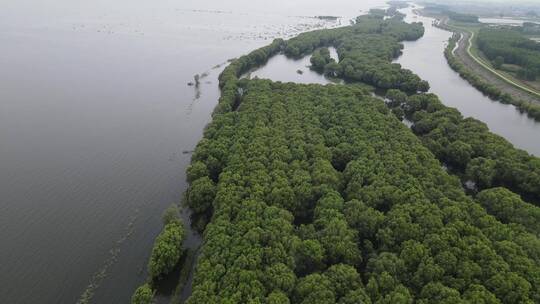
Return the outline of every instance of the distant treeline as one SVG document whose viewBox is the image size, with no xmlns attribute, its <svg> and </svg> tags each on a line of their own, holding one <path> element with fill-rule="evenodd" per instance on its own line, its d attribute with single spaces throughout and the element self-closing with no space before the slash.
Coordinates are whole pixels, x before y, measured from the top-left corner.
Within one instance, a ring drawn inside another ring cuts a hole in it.
<svg viewBox="0 0 540 304">
<path fill-rule="evenodd" d="M 429 4 L 424 7 L 424 10 L 434 12 L 438 14 L 446 15 L 452 20 L 460 22 L 473 23 L 479 23 L 479 17 L 475 15 L 471 14 L 457 12 L 452 10 L 447 6 L 446 5 L 434 4 Z"/>
<path fill-rule="evenodd" d="M 540 43 L 534 41 L 522 35 L 522 27 L 518 28 L 500 27 L 490 28 L 483 28 L 478 32 L 477 41 L 478 47 L 489 59 L 493 61 L 495 65 L 499 67 L 503 64 L 514 64 L 522 68 L 517 71 L 517 77 L 527 80 L 534 81 L 540 74 Z"/>
<path fill-rule="evenodd" d="M 424 32 L 423 26 L 419 23 L 406 24 L 399 19 L 395 18 L 383 20 L 369 15 L 357 18 L 355 26 L 335 29 L 315 31 L 302 34 L 287 41 L 284 51 L 289 57 L 298 57 L 310 54 L 319 47 L 326 46 L 334 46 L 337 50 L 339 58 L 339 64 L 329 59 L 329 55 L 325 55 L 317 51 L 312 59 L 315 63 L 314 68 L 331 75 L 351 81 L 360 81 L 380 88 L 387 89 L 397 87 L 406 92 L 428 91 L 429 87 L 428 83 L 422 80 L 409 70 L 402 69 L 400 65 L 391 63 L 391 59 L 395 58 L 401 54 L 402 45 L 399 41 L 410 40 L 415 40 L 421 37 Z"/>
<path fill-rule="evenodd" d="M 521 100 L 513 97 L 509 94 L 504 92 L 496 86 L 484 80 L 479 76 L 468 68 L 452 53 L 460 36 L 459 34 L 455 34 L 450 39 L 444 53 L 450 67 L 477 89 L 491 98 L 506 104 L 512 104 L 519 110 L 526 113 L 530 117 L 540 122 L 540 104 L 533 103 Z"/>
<path fill-rule="evenodd" d="M 471 23 L 479 23 L 479 17 L 475 15 L 469 14 L 460 13 L 448 10 L 443 13 L 447 14 L 450 19 L 455 21 Z"/>
<path fill-rule="evenodd" d="M 540 34 L 540 24 L 538 23 L 528 22 L 524 22 L 522 26 L 523 27 L 520 27 L 522 33 L 531 35 L 535 35 Z"/>
</svg>

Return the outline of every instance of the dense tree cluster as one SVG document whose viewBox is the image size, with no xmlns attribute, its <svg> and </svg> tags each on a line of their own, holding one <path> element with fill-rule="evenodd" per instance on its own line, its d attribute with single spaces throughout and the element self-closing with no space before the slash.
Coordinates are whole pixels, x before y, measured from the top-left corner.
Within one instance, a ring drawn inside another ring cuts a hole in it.
<svg viewBox="0 0 540 304">
<path fill-rule="evenodd" d="M 314 57 L 316 70 L 352 81 L 360 81 L 383 89 L 398 88 L 409 93 L 426 92 L 429 88 L 429 84 L 410 71 L 402 68 L 399 64 L 391 63 L 391 60 L 400 55 L 403 46 L 399 41 L 419 39 L 423 34 L 424 29 L 421 23 L 408 24 L 395 18 L 388 19 L 376 18 L 371 15 L 358 17 L 354 26 L 335 29 L 321 30 L 302 34 L 286 42 L 285 52 L 288 56 L 297 57 L 313 52 L 316 48 L 331 46 L 336 48 L 340 59 L 338 64 L 327 59 L 317 50 Z"/>
<path fill-rule="evenodd" d="M 495 58 L 500 57 L 504 58 L 504 63 L 519 65 L 521 68 L 517 73 L 518 77 L 528 80 L 535 80 L 537 76 L 540 76 L 540 43 L 527 38 L 523 35 L 519 29 L 504 27 L 500 27 L 494 28 L 491 27 L 487 28 L 482 28 L 478 33 L 477 41 L 479 49 L 491 60 L 495 60 Z"/>
<path fill-rule="evenodd" d="M 508 189 L 499 187 L 485 190 L 479 193 L 476 198 L 479 203 L 491 214 L 504 223 L 513 223 L 522 225 L 523 228 L 540 237 L 540 207 L 524 202 L 518 195 L 508 190 Z"/>
<path fill-rule="evenodd" d="M 460 22 L 473 23 L 479 23 L 479 17 L 475 15 L 463 13 L 461 13 L 449 10 L 446 10 L 442 12 L 447 15 L 452 20 Z"/>
<path fill-rule="evenodd" d="M 474 199 L 466 195 L 459 180 L 443 169 L 434 155 L 466 174 L 482 189 L 501 184 L 534 195 L 539 187 L 539 160 L 513 148 L 508 142 L 490 133 L 481 122 L 463 118 L 456 110 L 445 107 L 432 94 L 416 94 L 427 90 L 427 84 L 411 72 L 390 63 L 401 49 L 399 41 L 423 34 L 422 24 L 408 25 L 397 20 L 368 17 L 358 18 L 356 25 L 338 29 L 309 32 L 287 41 L 277 40 L 270 45 L 233 61 L 220 77 L 222 96 L 212 121 L 195 151 L 187 175 L 190 186 L 186 194 L 188 206 L 205 222 L 203 243 L 193 282 L 193 293 L 186 303 L 303 303 L 307 304 L 402 303 L 540 303 L 540 241 L 537 236 L 536 207 L 523 202 L 512 193 L 495 189 L 482 192 Z M 358 85 L 306 85 L 255 79 L 238 79 L 242 74 L 282 50 L 290 56 L 302 56 L 329 45 L 337 48 L 339 56 L 340 77 L 365 82 L 379 88 L 390 89 L 388 106 Z M 406 115 L 413 123 L 414 135 L 394 114 Z"/>
<path fill-rule="evenodd" d="M 524 22 L 521 28 L 520 28 L 522 33 L 530 35 L 533 35 L 540 34 L 540 24 L 532 22 Z"/>
<path fill-rule="evenodd" d="M 146 283 L 137 288 L 134 292 L 131 299 L 131 304 L 147 304 L 154 303 L 153 300 L 155 292 L 156 284 L 160 279 L 170 273 L 179 263 L 184 251 L 182 247 L 185 236 L 184 226 L 180 217 L 179 208 L 174 204 L 165 210 L 162 218 L 164 227 L 155 240 L 148 265 L 148 272 L 149 276 Z"/>
<path fill-rule="evenodd" d="M 237 110 L 215 118 L 193 156 L 193 166 L 209 168 L 216 161 L 221 164 L 217 180 L 212 178 L 208 169 L 205 176 L 196 175 L 195 181 L 207 178 L 216 186 L 215 196 L 202 204 L 214 213 L 205 231 L 205 240 L 195 276 L 193 294 L 187 303 L 393 303 L 397 301 L 428 303 L 473 303 L 481 300 L 490 303 L 513 303 L 539 300 L 539 239 L 518 226 L 506 225 L 486 213 L 482 206 L 465 195 L 458 180 L 447 174 L 420 141 L 388 111 L 384 104 L 353 85 L 307 85 L 274 83 L 268 80 L 250 80 L 242 84 L 245 93 Z"/>
<path fill-rule="evenodd" d="M 134 293 L 131 299 L 131 304 L 149 304 L 153 303 L 154 292 L 149 284 L 146 283 L 137 288 Z"/>
<path fill-rule="evenodd" d="M 218 104 L 214 110 L 214 115 L 217 115 L 228 112 L 235 109 L 238 105 L 238 101 L 241 94 L 237 83 L 240 76 L 252 69 L 262 65 L 267 62 L 267 60 L 281 51 L 284 46 L 284 41 L 281 39 L 276 39 L 269 45 L 258 49 L 250 53 L 232 61 L 219 76 L 219 86 L 221 90 L 221 95 Z"/>
<path fill-rule="evenodd" d="M 407 98 L 397 106 L 404 111 L 409 120 L 413 122 L 412 130 L 417 134 L 438 159 L 465 175 L 466 179 L 473 181 L 478 189 L 484 189 L 496 186 L 503 186 L 513 190 L 525 196 L 532 197 L 534 201 L 540 201 L 540 159 L 514 147 L 503 138 L 490 132 L 485 124 L 473 118 L 465 118 L 455 109 L 444 106 L 434 94 L 419 94 Z M 393 102 L 394 106 L 400 102 Z"/>
<path fill-rule="evenodd" d="M 171 272 L 178 263 L 182 255 L 182 245 L 185 235 L 183 224 L 178 220 L 173 220 L 166 224 L 161 232 L 157 237 L 154 244 L 150 258 L 148 269 L 150 276 L 154 279 L 156 279 Z"/>
<path fill-rule="evenodd" d="M 450 39 L 444 53 L 450 67 L 459 74 L 463 78 L 480 91 L 491 98 L 500 102 L 514 105 L 519 110 L 526 113 L 530 117 L 540 122 L 540 105 L 535 103 L 528 102 L 515 98 L 508 94 L 503 92 L 496 86 L 485 81 L 478 75 L 467 68 L 452 52 L 454 49 L 458 40 L 459 36 L 458 34 L 454 34 Z M 505 61 L 499 56 L 494 59 L 502 64 Z M 498 63 L 494 63 L 495 66 Z"/>
<path fill-rule="evenodd" d="M 326 75 L 335 76 L 334 71 L 337 64 L 336 62 L 330 55 L 329 49 L 324 47 L 316 50 L 312 55 L 310 59 L 312 69 L 320 73 L 325 73 Z"/>
</svg>

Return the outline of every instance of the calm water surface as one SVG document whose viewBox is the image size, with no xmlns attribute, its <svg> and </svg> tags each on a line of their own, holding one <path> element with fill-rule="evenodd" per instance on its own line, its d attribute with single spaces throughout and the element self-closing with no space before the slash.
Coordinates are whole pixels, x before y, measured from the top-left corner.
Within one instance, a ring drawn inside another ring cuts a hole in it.
<svg viewBox="0 0 540 304">
<path fill-rule="evenodd" d="M 90 303 L 127 303 L 134 288 L 145 280 L 146 264 L 153 240 L 161 228 L 161 214 L 170 203 L 179 201 L 186 186 L 184 172 L 192 150 L 200 138 L 218 98 L 217 77 L 223 66 L 216 66 L 279 37 L 287 38 L 310 29 L 348 24 L 349 19 L 373 7 L 383 5 L 382 0 L 290 1 L 235 0 L 231 1 L 203 0 L 152 1 L 148 0 L 89 1 L 55 0 L 2 0 L 0 14 L 0 157 L 0 295 L 3 303 L 76 303 L 87 289 L 95 293 Z M 209 74 L 202 78 L 199 90 L 186 85 L 195 74 Z M 331 15 L 344 17 L 337 22 L 326 22 L 312 16 Z M 93 282 L 97 288 L 87 288 Z"/>
<path fill-rule="evenodd" d="M 263 66 L 248 74 L 252 78 L 256 77 L 264 79 L 270 79 L 274 81 L 288 82 L 303 83 L 307 84 L 311 83 L 326 84 L 333 82 L 322 75 L 314 71 L 309 68 L 311 64 L 310 62 L 311 54 L 300 59 L 291 59 L 282 54 L 280 54 L 273 57 Z M 335 48 L 331 47 L 329 49 L 331 57 L 338 62 L 339 62 L 337 51 Z"/>
</svg>

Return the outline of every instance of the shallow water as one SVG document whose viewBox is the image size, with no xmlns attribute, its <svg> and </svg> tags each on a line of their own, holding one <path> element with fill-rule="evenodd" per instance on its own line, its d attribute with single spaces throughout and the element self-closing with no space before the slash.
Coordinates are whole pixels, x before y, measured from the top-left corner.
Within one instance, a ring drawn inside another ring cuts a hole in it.
<svg viewBox="0 0 540 304">
<path fill-rule="evenodd" d="M 219 1 L 215 0 L 151 1 L 147 0 L 93 1 L 43 0 L 8 0 L 2 2 L 0 13 L 0 191 L 0 239 L 3 247 L 0 251 L 0 293 L 4 303 L 76 303 L 86 290 L 91 291 L 91 303 L 127 303 L 135 287 L 144 281 L 147 261 L 154 238 L 161 228 L 161 214 L 170 203 L 179 201 L 185 188 L 185 170 L 192 151 L 200 137 L 218 98 L 217 76 L 227 60 L 269 43 L 274 38 L 286 38 L 311 29 L 348 24 L 349 19 L 375 6 L 384 5 L 383 0 L 293 1 L 277 0 L 271 4 L 258 0 Z M 195 74 L 203 75 L 207 71 L 209 75 L 202 78 L 199 90 L 187 85 Z M 324 15 L 342 16 L 336 23 L 312 17 Z M 197 244 L 197 238 L 194 234 L 188 243 Z"/>
</svg>

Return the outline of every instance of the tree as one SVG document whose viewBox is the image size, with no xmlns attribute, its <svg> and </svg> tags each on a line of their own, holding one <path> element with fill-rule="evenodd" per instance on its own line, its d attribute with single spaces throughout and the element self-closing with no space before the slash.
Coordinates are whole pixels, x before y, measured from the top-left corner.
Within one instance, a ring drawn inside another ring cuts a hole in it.
<svg viewBox="0 0 540 304">
<path fill-rule="evenodd" d="M 468 288 L 464 294 L 463 298 L 470 303 L 489 304 L 501 304 L 501 301 L 495 297 L 495 295 L 488 291 L 483 285 L 473 284 Z"/>
<path fill-rule="evenodd" d="M 371 300 L 363 288 L 358 288 L 358 289 L 350 291 L 350 292 L 339 300 L 339 304 L 372 304 Z"/>
<path fill-rule="evenodd" d="M 448 147 L 446 153 L 446 158 L 449 163 L 456 166 L 460 168 L 465 168 L 469 162 L 471 158 L 471 153 L 473 152 L 472 147 L 468 144 L 462 141 L 458 140 L 451 143 Z"/>
<path fill-rule="evenodd" d="M 189 183 L 191 183 L 196 180 L 203 177 L 208 176 L 209 174 L 206 164 L 200 161 L 194 161 L 187 169 L 187 179 Z"/>
<path fill-rule="evenodd" d="M 523 68 L 518 71 L 517 74 L 518 77 L 524 80 L 531 81 L 535 81 L 536 79 L 537 72 L 533 69 L 529 68 Z"/>
<path fill-rule="evenodd" d="M 334 169 L 332 165 L 328 160 L 322 159 L 317 159 L 314 163 L 312 167 L 312 181 L 315 186 L 325 186 L 335 190 L 340 189 L 341 185 L 341 177 L 339 173 Z"/>
<path fill-rule="evenodd" d="M 296 287 L 295 292 L 297 301 L 295 303 L 306 304 L 330 304 L 335 303 L 335 296 L 332 291 L 331 282 L 324 276 L 320 274 L 310 274 L 300 280 Z"/>
<path fill-rule="evenodd" d="M 322 246 L 318 241 L 314 240 L 305 240 L 301 242 L 296 250 L 296 265 L 297 273 L 300 275 L 323 268 L 324 266 L 324 250 Z"/>
<path fill-rule="evenodd" d="M 157 237 L 153 247 L 148 266 L 148 270 L 152 278 L 156 279 L 172 271 L 179 261 L 182 254 L 182 245 L 185 234 L 182 224 L 174 221 L 165 226 L 162 232 Z"/>
<path fill-rule="evenodd" d="M 212 205 L 212 203 L 216 194 L 216 187 L 213 182 L 209 177 L 205 176 L 198 179 L 193 182 L 190 187 L 188 191 L 188 204 L 195 212 L 202 213 L 208 210 Z"/>
<path fill-rule="evenodd" d="M 500 69 L 501 67 L 504 63 L 504 58 L 501 56 L 497 56 L 493 61 L 493 65 L 496 69 Z"/>
<path fill-rule="evenodd" d="M 366 204 L 357 200 L 352 200 L 345 203 L 345 208 L 344 213 L 346 217 L 348 224 L 353 228 L 358 231 L 360 239 L 374 239 L 375 236 L 379 228 L 383 222 L 385 217 L 383 213 L 370 207 L 366 206 Z"/>
<path fill-rule="evenodd" d="M 491 214 L 504 223 L 515 223 L 523 225 L 523 227 L 532 233 L 536 234 L 540 234 L 540 208 L 531 204 L 524 202 L 519 195 L 516 194 L 505 188 L 499 187 L 485 190 L 479 193 L 476 198 L 479 203 Z"/>
<path fill-rule="evenodd" d="M 193 160 L 205 163 L 209 176 L 199 164 L 187 195 L 188 203 L 208 221 L 193 282 L 193 293 L 187 303 L 370 303 L 399 303 L 462 302 L 466 297 L 489 300 L 490 294 L 504 302 L 536 302 L 540 297 L 538 271 L 540 239 L 521 224 L 501 222 L 489 214 L 477 200 L 464 192 L 458 176 L 466 180 L 465 172 L 474 166 L 487 165 L 482 170 L 495 172 L 492 178 L 476 178 L 488 184 L 511 187 L 519 194 L 526 193 L 534 197 L 540 195 L 540 163 L 536 158 L 516 149 L 502 138 L 490 133 L 486 125 L 445 106 L 434 94 L 417 93 L 427 86 L 416 74 L 391 62 L 401 51 L 400 40 L 419 38 L 423 33 L 423 25 L 366 17 L 359 17 L 355 26 L 304 33 L 286 42 L 276 43 L 237 59 L 220 76 L 221 97 L 216 112 L 193 156 Z M 242 73 L 257 66 L 282 49 L 288 55 L 304 55 L 331 45 L 338 50 L 345 84 L 326 86 L 275 82 L 259 79 L 238 79 Z M 412 132 L 392 115 L 383 101 L 371 97 L 371 91 L 360 85 L 349 82 L 363 82 L 380 89 L 398 89 L 409 96 L 400 100 L 399 107 L 413 124 Z M 445 170 L 440 163 L 452 163 L 452 170 Z M 364 290 L 358 274 L 367 282 Z M 484 287 L 468 291 L 475 284 Z M 489 161 L 473 161 L 481 157 Z"/>
<path fill-rule="evenodd" d="M 483 189 L 491 187 L 496 176 L 496 162 L 490 159 L 482 157 L 478 157 L 471 160 L 468 164 L 466 168 L 466 176 L 475 183 L 478 188 Z"/>
<path fill-rule="evenodd" d="M 131 303 L 134 304 L 149 304 L 153 303 L 153 299 L 154 293 L 149 284 L 144 284 L 137 288 L 134 293 L 131 299 Z"/>
<path fill-rule="evenodd" d="M 330 267 L 324 274 L 329 280 L 332 287 L 332 289 L 337 297 L 340 298 L 344 296 L 350 292 L 355 290 L 362 286 L 362 282 L 360 276 L 354 267 L 344 264 L 337 264 Z"/>
<path fill-rule="evenodd" d="M 398 285 L 398 286 L 391 291 L 391 292 L 384 296 L 385 297 L 378 302 L 378 303 L 385 304 L 411 304 L 414 302 L 413 297 L 408 289 L 402 285 Z"/>
<path fill-rule="evenodd" d="M 338 77 L 341 73 L 341 66 L 337 63 L 335 61 L 331 61 L 333 62 L 330 62 L 324 66 L 324 74 L 331 77 Z"/>
<path fill-rule="evenodd" d="M 171 204 L 164 212 L 162 216 L 162 220 L 164 225 L 175 222 L 180 222 L 180 212 L 176 204 Z"/>
<path fill-rule="evenodd" d="M 294 273 L 289 267 L 282 263 L 277 263 L 267 268 L 265 272 L 265 284 L 269 290 L 280 290 L 284 292 L 289 293 L 295 287 L 296 277 Z"/>
<path fill-rule="evenodd" d="M 529 293 L 531 288 L 531 284 L 514 272 L 505 274 L 499 273 L 490 278 L 486 283 L 486 285 L 490 291 L 491 291 L 500 299 L 505 303 L 514 303 L 527 302 L 527 299 L 529 299 Z"/>
<path fill-rule="evenodd" d="M 280 291 L 275 291 L 271 293 L 270 293 L 267 298 L 267 303 L 270 304 L 290 304 L 290 301 L 286 294 Z"/>
<path fill-rule="evenodd" d="M 436 283 L 432 282 L 425 285 L 420 294 L 421 300 L 418 302 L 424 304 L 448 304 L 461 303 L 465 304 L 465 302 L 461 299 L 459 291 L 448 287 L 440 283 Z"/>
<path fill-rule="evenodd" d="M 389 101 L 389 103 L 388 103 L 390 107 L 397 107 L 402 105 L 406 103 L 408 98 L 407 94 L 399 90 L 395 89 L 391 89 L 387 91 L 386 96 L 386 97 Z"/>
</svg>

